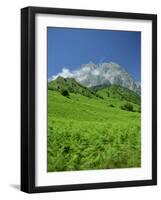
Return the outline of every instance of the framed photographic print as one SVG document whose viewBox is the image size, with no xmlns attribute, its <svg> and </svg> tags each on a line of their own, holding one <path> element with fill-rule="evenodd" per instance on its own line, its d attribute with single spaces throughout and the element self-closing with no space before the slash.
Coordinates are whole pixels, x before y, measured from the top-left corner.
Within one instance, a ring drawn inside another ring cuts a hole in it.
<svg viewBox="0 0 161 200">
<path fill-rule="evenodd" d="M 98 11 L 34 7 L 29 7 L 21 9 L 21 190 L 28 193 L 107 188 L 154 185 L 157 185 L 157 16 L 153 14 L 144 14 Z"/>
</svg>

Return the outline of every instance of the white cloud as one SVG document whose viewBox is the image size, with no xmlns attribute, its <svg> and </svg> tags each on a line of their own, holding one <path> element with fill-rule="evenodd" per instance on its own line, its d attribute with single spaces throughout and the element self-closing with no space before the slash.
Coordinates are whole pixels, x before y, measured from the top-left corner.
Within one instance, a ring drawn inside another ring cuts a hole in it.
<svg viewBox="0 0 161 200">
<path fill-rule="evenodd" d="M 50 80 L 54 80 L 59 76 L 61 76 L 65 78 L 69 78 L 73 77 L 74 74 L 68 69 L 67 68 L 63 68 L 62 70 L 63 71 L 57 74 L 58 75 L 54 75 L 50 78 L 48 79 Z"/>
<path fill-rule="evenodd" d="M 49 80 L 54 80 L 59 76 L 61 76 L 65 78 L 74 78 L 79 82 L 88 86 L 92 84 L 92 85 L 103 84 L 108 78 L 108 81 L 112 81 L 114 76 L 118 75 L 121 72 L 117 70 L 120 68 L 118 67 L 119 65 L 115 63 L 110 62 L 110 63 L 95 64 L 91 62 L 87 63 L 89 64 L 84 64 L 80 69 L 74 70 L 73 71 L 68 69 L 69 68 L 63 68 L 61 72 L 56 75 L 52 76 Z M 97 81 L 99 80 L 103 81 L 100 83 Z M 86 84 L 84 83 L 85 81 L 86 83 Z M 117 69 L 116 67 L 117 65 Z"/>
<path fill-rule="evenodd" d="M 59 76 L 66 78 L 72 78 L 72 77 L 79 81 L 81 81 L 87 78 L 87 77 L 91 70 L 88 66 L 84 65 L 83 67 L 77 70 L 73 70 L 73 71 L 67 68 L 63 68 L 61 72 L 55 75 L 53 75 L 50 79 L 49 77 L 49 81 L 52 80 L 54 80 Z"/>
</svg>

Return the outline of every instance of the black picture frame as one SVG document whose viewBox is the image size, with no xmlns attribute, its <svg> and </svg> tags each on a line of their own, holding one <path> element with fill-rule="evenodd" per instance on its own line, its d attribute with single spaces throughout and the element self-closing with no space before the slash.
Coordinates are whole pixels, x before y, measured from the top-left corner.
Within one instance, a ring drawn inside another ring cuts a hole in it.
<svg viewBox="0 0 161 200">
<path fill-rule="evenodd" d="M 90 10 L 84 10 L 66 9 L 56 8 L 34 7 L 27 7 L 21 9 L 21 190 L 28 193 L 47 192 L 66 191 L 73 190 L 95 189 L 138 186 L 157 185 L 157 15 L 151 14 L 128 13 L 118 12 L 113 12 Z M 63 185 L 55 186 L 43 186 L 39 187 L 35 186 L 35 129 L 35 62 L 35 15 L 39 13 L 42 14 L 52 14 L 67 15 L 80 16 L 101 17 L 116 18 L 129 19 L 148 20 L 152 20 L 152 179 L 148 180 L 113 182 L 92 183 L 84 184 Z"/>
</svg>

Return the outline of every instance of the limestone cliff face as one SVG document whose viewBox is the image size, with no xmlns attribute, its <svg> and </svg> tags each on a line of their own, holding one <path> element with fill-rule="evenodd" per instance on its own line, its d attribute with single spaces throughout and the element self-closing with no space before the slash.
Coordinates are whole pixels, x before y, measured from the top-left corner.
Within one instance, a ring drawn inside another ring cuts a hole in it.
<svg viewBox="0 0 161 200">
<path fill-rule="evenodd" d="M 139 94 L 140 94 L 141 90 L 141 88 L 140 84 L 135 81 L 132 76 L 127 73 L 121 66 L 115 63 L 111 62 L 110 63 L 106 63 L 98 64 L 90 63 L 82 66 L 78 72 L 74 74 L 74 78 L 83 85 L 87 87 L 90 87 L 100 85 L 119 85 L 127 88 Z"/>
</svg>

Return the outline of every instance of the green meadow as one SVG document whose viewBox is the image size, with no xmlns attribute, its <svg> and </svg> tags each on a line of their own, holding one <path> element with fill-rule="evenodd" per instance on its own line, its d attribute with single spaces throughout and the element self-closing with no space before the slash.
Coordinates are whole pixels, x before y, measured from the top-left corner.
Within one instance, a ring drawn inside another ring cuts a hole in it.
<svg viewBox="0 0 161 200">
<path fill-rule="evenodd" d="M 141 134 L 140 121 L 141 117 L 140 96 L 133 92 L 125 88 L 118 86 L 109 86 L 111 87 L 104 86 L 91 88 L 89 89 L 79 84 L 73 79 L 67 79 L 59 78 L 48 83 L 48 120 L 47 159 L 48 172 L 59 171 L 84 170 L 101 169 L 128 168 L 137 167 L 141 167 Z"/>
</svg>

